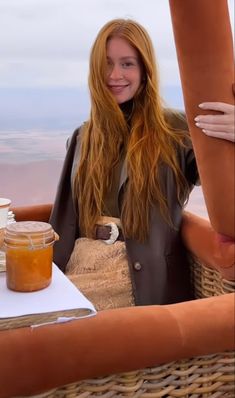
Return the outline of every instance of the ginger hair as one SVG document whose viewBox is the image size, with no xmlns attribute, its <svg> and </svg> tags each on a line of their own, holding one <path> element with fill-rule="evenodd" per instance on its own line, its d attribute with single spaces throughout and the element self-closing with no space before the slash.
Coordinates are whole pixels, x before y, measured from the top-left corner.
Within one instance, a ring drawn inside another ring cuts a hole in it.
<svg viewBox="0 0 235 398">
<path fill-rule="evenodd" d="M 184 145 L 185 132 L 175 131 L 166 123 L 162 101 L 159 92 L 159 84 L 154 49 L 149 35 L 141 25 L 133 20 L 116 19 L 107 23 L 100 31 L 93 45 L 90 56 L 89 85 L 91 101 L 91 108 L 90 117 L 84 128 L 82 135 L 81 152 L 81 160 L 74 181 L 74 198 L 78 206 L 79 214 L 79 223 L 86 236 L 92 237 L 95 225 L 103 210 L 105 195 L 111 183 L 113 172 L 113 168 L 119 160 L 121 148 L 125 149 L 128 180 L 123 197 L 121 212 L 121 219 L 125 236 L 142 242 L 147 239 L 150 221 L 150 210 L 152 206 L 159 205 L 161 213 L 167 221 L 171 223 L 166 199 L 159 177 L 160 164 L 166 164 L 172 171 L 177 185 L 178 199 L 181 201 L 187 188 L 187 183 L 180 170 L 178 162 L 176 149 L 178 145 Z M 113 37 L 119 37 L 124 39 L 138 52 L 143 69 L 143 81 L 140 88 L 133 98 L 133 108 L 130 129 L 118 104 L 107 87 L 106 80 L 107 66 L 106 51 L 107 41 Z"/>
</svg>

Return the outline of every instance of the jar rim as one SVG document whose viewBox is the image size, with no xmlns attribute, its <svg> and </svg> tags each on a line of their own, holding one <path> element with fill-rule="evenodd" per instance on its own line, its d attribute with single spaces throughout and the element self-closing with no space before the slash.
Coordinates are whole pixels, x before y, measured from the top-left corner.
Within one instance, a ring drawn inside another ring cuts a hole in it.
<svg viewBox="0 0 235 398">
<path fill-rule="evenodd" d="M 7 198 L 4 198 L 0 197 L 0 207 L 2 208 L 9 207 L 11 204 L 11 200 Z"/>
<path fill-rule="evenodd" d="M 32 234 L 37 233 L 44 233 L 48 231 L 53 231 L 52 227 L 49 223 L 38 221 L 20 221 L 13 223 L 6 226 L 6 232 L 15 233 L 15 234 L 22 233 L 28 233 Z"/>
<path fill-rule="evenodd" d="M 47 246 L 55 242 L 55 234 L 52 226 L 48 223 L 37 221 L 20 221 L 6 226 L 5 230 L 4 245 L 7 247 L 16 247 L 14 248 L 27 247 L 33 249 Z"/>
</svg>

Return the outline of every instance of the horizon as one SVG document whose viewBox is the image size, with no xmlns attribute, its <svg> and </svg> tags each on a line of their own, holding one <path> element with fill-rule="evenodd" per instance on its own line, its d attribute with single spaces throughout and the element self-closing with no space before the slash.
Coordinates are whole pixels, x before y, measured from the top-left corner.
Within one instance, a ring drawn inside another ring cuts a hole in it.
<svg viewBox="0 0 235 398">
<path fill-rule="evenodd" d="M 1 120 L 0 131 L 10 131 L 31 129 L 55 130 L 74 129 L 84 122 L 89 116 L 90 103 L 88 90 L 81 88 L 43 88 L 9 88 L 1 90 L 0 95 L 0 104 Z M 174 86 L 162 87 L 161 94 L 162 98 L 167 107 L 183 110 L 184 109 L 182 92 L 180 87 Z"/>
<path fill-rule="evenodd" d="M 124 0 L 109 1 L 101 0 L 97 1 L 91 0 L 38 0 L 23 0 L 19 2 L 15 0 L 0 0 L 0 25 L 5 34 L 0 36 L 0 55 L 1 59 L 0 78 L 0 130 L 45 129 L 51 130 L 64 129 L 73 130 L 89 116 L 89 98 L 87 82 L 90 49 L 99 30 L 109 20 L 115 18 L 130 18 L 136 20 L 144 26 L 150 35 L 155 50 L 160 79 L 160 92 L 167 106 L 182 110 L 184 109 L 182 92 L 168 1 L 148 0 L 148 7 L 143 7 L 142 0 L 129 0 L 127 4 Z M 230 20 L 234 21 L 234 0 L 228 0 Z M 230 23 L 233 31 L 235 23 Z M 88 10 L 93 9 L 92 15 Z"/>
<path fill-rule="evenodd" d="M 17 199 L 17 195 L 21 195 L 22 204 L 38 203 L 42 200 L 53 199 L 65 152 L 66 139 L 89 115 L 89 98 L 87 80 L 90 49 L 99 30 L 108 20 L 115 18 L 133 18 L 144 26 L 152 39 L 155 50 L 160 79 L 160 93 L 167 106 L 184 111 L 184 105 L 168 2 L 164 1 L 149 0 L 143 5 L 142 0 L 114 0 L 110 1 L 104 0 L 24 0 L 0 0 L 0 22 L 3 33 L 0 37 L 0 55 L 1 59 L 0 74 L 0 176 L 2 196 L 12 195 L 13 201 Z M 198 202 L 195 206 L 199 206 L 199 213 L 205 214 L 202 194 L 200 188 L 194 191 Z M 228 0 L 232 32 L 234 32 L 234 0 Z"/>
</svg>

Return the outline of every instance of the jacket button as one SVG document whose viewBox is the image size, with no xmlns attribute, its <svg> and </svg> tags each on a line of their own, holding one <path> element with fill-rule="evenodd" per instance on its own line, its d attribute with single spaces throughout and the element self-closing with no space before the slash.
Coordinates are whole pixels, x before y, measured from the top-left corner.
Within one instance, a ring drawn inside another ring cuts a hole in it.
<svg viewBox="0 0 235 398">
<path fill-rule="evenodd" d="M 142 266 L 139 262 L 135 262 L 134 265 L 134 269 L 137 271 L 141 270 Z"/>
</svg>

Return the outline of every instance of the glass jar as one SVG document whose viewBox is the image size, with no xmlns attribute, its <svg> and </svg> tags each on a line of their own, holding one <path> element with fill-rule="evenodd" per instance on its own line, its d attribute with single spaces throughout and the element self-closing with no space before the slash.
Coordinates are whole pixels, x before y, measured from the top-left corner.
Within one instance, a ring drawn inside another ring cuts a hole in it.
<svg viewBox="0 0 235 398">
<path fill-rule="evenodd" d="M 14 222 L 6 226 L 4 239 L 4 243 L 6 254 L 6 279 L 8 288 L 15 291 L 28 292 L 39 290 L 45 288 L 50 284 L 52 275 L 53 246 L 55 239 L 55 233 L 50 224 L 44 222 L 30 221 Z"/>
<path fill-rule="evenodd" d="M 5 252 L 3 249 L 2 245 L 4 241 L 5 228 L 1 229 L 0 230 L 0 272 L 2 272 L 6 270 L 6 259 Z M 7 224 L 13 223 L 16 222 L 15 219 L 15 214 L 10 210 L 8 213 Z"/>
</svg>

